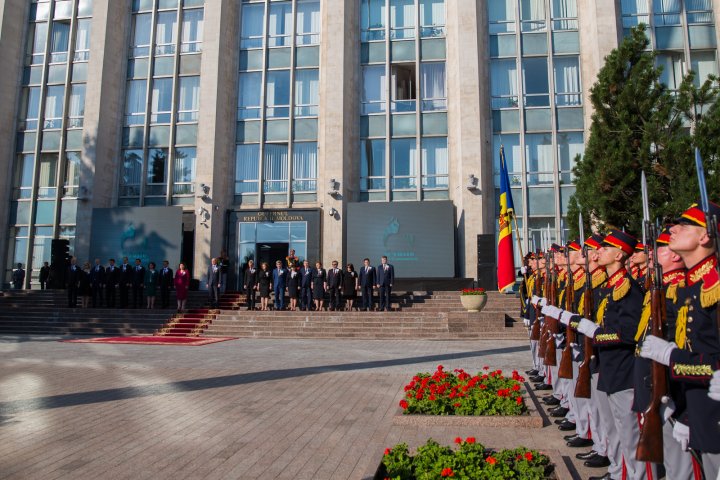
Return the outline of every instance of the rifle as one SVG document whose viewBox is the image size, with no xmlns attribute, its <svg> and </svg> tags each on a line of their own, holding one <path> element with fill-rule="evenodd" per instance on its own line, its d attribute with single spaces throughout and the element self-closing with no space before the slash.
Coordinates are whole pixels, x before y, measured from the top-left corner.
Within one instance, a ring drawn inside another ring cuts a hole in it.
<svg viewBox="0 0 720 480">
<path fill-rule="evenodd" d="M 538 341 L 540 338 L 540 309 L 537 305 L 533 305 L 535 312 L 535 319 L 533 323 L 530 335 L 530 340 L 534 341 Z M 536 296 L 540 296 L 540 279 L 539 260 L 536 248 L 535 247 L 535 241 L 533 237 L 533 251 L 536 256 L 536 268 L 534 273 L 535 281 L 533 287 L 535 297 Z"/>
<path fill-rule="evenodd" d="M 568 325 L 566 329 L 566 344 L 563 350 L 557 377 L 572 380 L 573 376 L 572 362 L 573 358 L 573 346 L 576 341 L 576 335 L 574 330 Z M 568 279 L 565 290 L 565 311 L 573 312 L 574 300 L 574 275 L 571 268 L 569 258 L 569 249 L 566 244 L 566 252 Z"/>
<path fill-rule="evenodd" d="M 545 317 L 545 322 L 547 326 L 547 337 L 545 340 L 546 345 L 544 357 L 544 364 L 548 366 L 557 366 L 555 335 L 558 333 L 558 320 L 548 316 Z M 552 263 L 548 274 L 549 278 L 549 285 L 548 304 L 553 305 L 557 305 L 557 293 L 556 289 L 557 285 L 557 278 L 555 274 L 555 265 Z"/>
<path fill-rule="evenodd" d="M 663 399 L 668 393 L 668 376 L 667 367 L 660 363 L 653 361 L 651 369 L 652 393 L 650 403 L 644 413 L 644 422 L 641 430 L 636 452 L 636 458 L 641 461 L 663 463 L 663 421 L 661 410 Z M 651 313 L 650 322 L 652 335 L 664 339 L 664 325 L 666 321 L 665 296 L 662 279 L 662 268 L 656 258 L 654 262 L 654 277 L 651 284 Z M 657 252 L 656 236 L 649 218 L 649 212 L 645 174 L 641 176 L 643 197 L 644 223 L 644 236 L 653 242 L 653 252 Z"/>
<path fill-rule="evenodd" d="M 591 398 L 591 372 L 590 365 L 593 348 L 593 340 L 585 335 L 584 340 L 584 356 L 582 361 L 579 366 L 578 378 L 574 394 L 576 398 Z M 589 266 L 588 248 L 584 241 L 584 230 L 582 214 L 579 215 L 580 240 L 582 245 L 585 262 L 585 268 L 586 274 L 584 295 L 583 316 L 589 319 L 593 320 L 593 310 L 592 277 Z"/>
<path fill-rule="evenodd" d="M 543 359 L 543 363 L 546 353 L 547 341 L 546 341 L 548 326 L 548 317 L 546 317 L 541 329 L 538 348 L 538 357 Z M 546 255 L 545 262 L 545 276 L 543 288 L 543 293 L 548 303 L 550 302 L 550 284 L 549 259 Z"/>
</svg>

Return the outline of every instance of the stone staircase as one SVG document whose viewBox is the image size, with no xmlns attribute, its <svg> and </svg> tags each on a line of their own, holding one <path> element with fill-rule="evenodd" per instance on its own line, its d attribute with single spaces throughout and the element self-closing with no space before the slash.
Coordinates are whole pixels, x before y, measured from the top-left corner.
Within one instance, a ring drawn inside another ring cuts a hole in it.
<svg viewBox="0 0 720 480">
<path fill-rule="evenodd" d="M 0 335 L 24 335 L 33 334 L 111 336 L 138 335 L 206 336 L 213 337 L 227 336 L 253 338 L 345 338 L 370 339 L 527 339 L 527 333 L 518 317 L 520 301 L 514 296 L 489 291 L 487 305 L 481 313 L 467 313 L 462 306 L 457 291 L 413 292 L 394 292 L 390 312 L 335 312 L 247 311 L 242 295 L 230 291 L 222 297 L 219 310 L 208 311 L 206 307 L 207 292 L 190 292 L 187 314 L 177 315 L 173 309 L 75 309 L 65 308 L 66 298 L 64 291 L 33 291 L 9 291 L 0 297 Z"/>
</svg>

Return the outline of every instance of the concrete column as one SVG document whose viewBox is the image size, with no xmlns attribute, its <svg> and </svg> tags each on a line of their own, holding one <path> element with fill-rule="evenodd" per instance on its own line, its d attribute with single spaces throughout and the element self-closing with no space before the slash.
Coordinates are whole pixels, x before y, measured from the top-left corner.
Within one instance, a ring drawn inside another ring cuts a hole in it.
<svg viewBox="0 0 720 480">
<path fill-rule="evenodd" d="M 12 194 L 12 176 L 15 160 L 17 119 L 21 90 L 20 86 L 23 72 L 24 49 L 30 3 L 22 0 L 0 0 L 0 65 L 0 89 L 3 93 L 3 100 L 0 104 L 0 231 L 4 232 L 0 236 L 0 291 L 4 282 L 10 279 L 9 272 L 6 276 L 6 270 L 11 270 L 13 266 L 7 264 L 7 255 L 9 244 L 9 222 L 10 202 Z M 25 266 L 28 278 L 31 271 Z"/>
<path fill-rule="evenodd" d="M 621 20 L 621 10 L 618 0 L 577 0 L 580 43 L 580 51 L 585 127 L 589 131 L 593 111 L 590 99 L 590 90 L 596 81 L 599 71 L 604 65 L 606 56 L 614 49 L 618 47 L 623 35 Z"/>
<path fill-rule="evenodd" d="M 85 105 L 83 136 L 82 163 L 80 171 L 80 186 L 87 189 L 86 200 L 79 200 L 77 208 L 75 250 L 70 253 L 81 259 L 88 259 L 90 252 L 90 238 L 92 223 L 92 212 L 94 208 L 108 208 L 113 206 L 118 183 L 121 159 L 120 149 L 124 111 L 124 98 L 127 63 L 127 53 L 130 23 L 130 1 L 94 0 Z"/>
<path fill-rule="evenodd" d="M 356 201 L 359 184 L 359 91 L 360 87 L 359 48 L 359 13 L 357 0 L 334 0 L 321 3 L 320 82 L 319 136 L 318 141 L 318 202 L 323 210 L 322 221 L 322 257 L 324 264 L 336 259 L 342 263 L 345 255 L 344 239 L 348 201 Z M 334 197 L 328 194 L 330 188 L 329 181 L 334 178 L 340 185 L 340 194 Z M 332 218 L 329 213 L 333 207 L 338 213 Z"/>
<path fill-rule="evenodd" d="M 204 16 L 204 31 L 200 85 L 201 95 L 199 109 L 198 142 L 197 154 L 195 212 L 204 207 L 208 214 L 196 215 L 194 265 L 194 277 L 202 279 L 212 256 L 219 256 L 223 247 L 226 217 L 226 212 L 232 205 L 232 190 L 234 182 L 235 137 L 235 123 L 237 99 L 238 59 L 238 36 L 239 2 L 235 0 L 219 0 L 206 5 Z M 203 183 L 211 188 L 208 197 L 201 198 L 203 192 L 198 186 Z M 204 280 L 201 280 L 201 288 L 205 287 Z"/>
<path fill-rule="evenodd" d="M 720 45 L 720 0 L 713 0 L 712 5 L 713 9 L 713 13 L 715 28 L 716 41 L 716 45 Z"/>
<path fill-rule="evenodd" d="M 458 273 L 460 277 L 477 278 L 477 234 L 494 232 L 494 198 L 489 96 L 489 59 L 486 11 L 484 2 L 451 2 L 446 3 L 447 17 L 447 63 L 449 176 L 450 197 L 456 208 Z M 471 174 L 478 178 L 477 189 L 472 191 L 467 188 L 468 179 Z"/>
</svg>

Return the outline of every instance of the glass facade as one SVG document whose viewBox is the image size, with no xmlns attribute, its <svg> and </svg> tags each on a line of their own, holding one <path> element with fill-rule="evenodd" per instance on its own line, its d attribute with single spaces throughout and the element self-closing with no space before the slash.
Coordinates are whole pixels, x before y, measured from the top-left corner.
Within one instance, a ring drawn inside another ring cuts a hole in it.
<svg viewBox="0 0 720 480">
<path fill-rule="evenodd" d="M 448 198 L 448 169 L 445 4 L 444 0 L 361 0 L 361 43 L 360 200 L 373 201 L 430 200 Z"/>
<path fill-rule="evenodd" d="M 234 202 L 243 206 L 285 206 L 317 200 L 318 155 L 317 139 L 318 131 L 319 80 L 320 6 L 320 0 L 268 1 L 241 0 L 240 16 L 239 63 Z"/>
<path fill-rule="evenodd" d="M 684 75 L 690 70 L 696 72 L 695 85 L 701 85 L 709 75 L 718 73 L 717 58 L 717 44 L 712 0 L 621 0 L 623 34 L 628 35 L 631 28 L 642 23 L 647 24 L 650 47 L 657 52 L 656 61 L 658 65 L 663 67 L 661 81 L 674 91 L 678 89 Z"/>
<path fill-rule="evenodd" d="M 80 185 L 80 172 L 86 88 L 90 43 L 92 0 L 36 0 L 31 3 L 23 66 L 24 71 L 21 88 L 21 102 L 17 120 L 17 136 L 10 208 L 9 243 L 7 262 L 9 270 L 20 262 L 30 275 L 32 282 L 36 282 L 42 262 L 50 260 L 50 246 L 52 238 L 67 238 L 74 245 L 77 203 L 86 193 Z"/>
<path fill-rule="evenodd" d="M 500 0 L 487 3 L 489 22 L 491 112 L 492 116 L 495 187 L 499 189 L 500 147 L 504 147 L 517 219 L 523 245 L 529 245 L 527 239 L 534 237 L 537 245 L 541 244 L 541 231 L 550 229 L 551 241 L 558 241 L 560 229 L 568 230 L 564 220 L 568 200 L 575 190 L 571 171 L 576 157 L 584 152 L 584 126 L 580 69 L 580 49 L 576 0 Z M 516 252 L 516 263 L 520 264 L 520 254 Z"/>
<path fill-rule="evenodd" d="M 204 15 L 203 0 L 133 0 L 125 98 L 125 109 L 120 167 L 118 205 L 123 206 L 154 205 L 192 205 L 196 165 L 198 116 L 200 97 L 200 74 Z"/>
</svg>

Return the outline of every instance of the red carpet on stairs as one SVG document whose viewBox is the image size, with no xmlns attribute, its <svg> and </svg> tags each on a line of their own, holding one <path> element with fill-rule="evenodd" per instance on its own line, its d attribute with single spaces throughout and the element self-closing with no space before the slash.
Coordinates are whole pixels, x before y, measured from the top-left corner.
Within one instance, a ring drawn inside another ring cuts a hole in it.
<svg viewBox="0 0 720 480">
<path fill-rule="evenodd" d="M 69 343 L 92 343 L 115 344 L 157 345 L 171 345 L 200 346 L 220 342 L 237 339 L 237 337 L 216 337 L 210 338 L 188 337 L 154 336 L 135 336 L 133 337 L 118 337 L 63 340 L 60 342 Z"/>
</svg>

